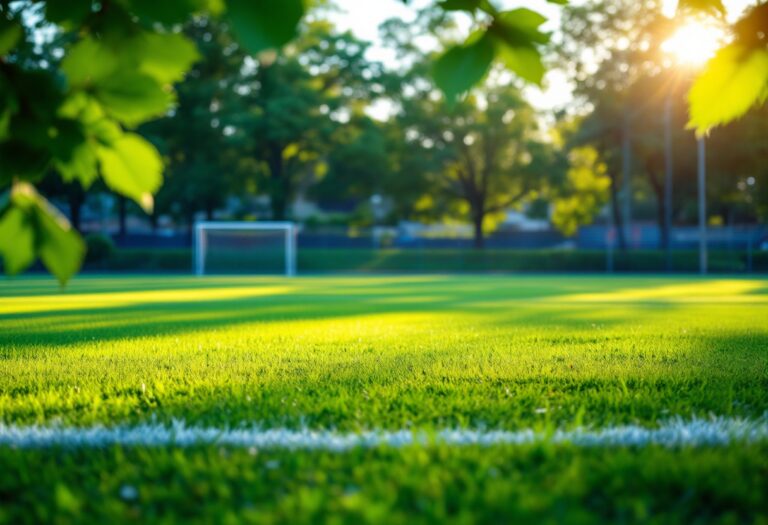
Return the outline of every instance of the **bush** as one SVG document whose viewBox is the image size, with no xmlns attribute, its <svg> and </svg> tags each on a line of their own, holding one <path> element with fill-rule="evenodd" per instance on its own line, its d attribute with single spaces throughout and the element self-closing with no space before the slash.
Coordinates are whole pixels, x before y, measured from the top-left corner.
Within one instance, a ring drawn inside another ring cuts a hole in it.
<svg viewBox="0 0 768 525">
<path fill-rule="evenodd" d="M 377 250 L 365 248 L 339 249 L 307 248 L 298 250 L 298 270 L 300 274 L 343 273 L 472 273 L 551 272 L 605 273 L 607 264 L 605 252 L 596 250 L 498 250 L 491 249 L 479 251 L 470 249 L 385 249 Z M 192 273 L 192 252 L 188 249 L 118 249 L 108 260 L 99 265 L 88 265 L 89 269 L 135 272 L 161 272 Z M 635 273 L 666 272 L 665 254 L 659 250 L 615 252 L 614 271 Z M 740 252 L 710 251 L 709 266 L 712 273 L 742 273 L 748 270 L 747 254 Z M 698 253 L 691 251 L 675 251 L 673 258 L 673 272 L 695 274 L 698 270 Z M 768 271 L 768 252 L 754 252 L 751 271 L 761 273 Z M 264 254 L 258 254 L 251 263 L 247 253 L 232 259 L 236 268 L 247 268 L 250 264 L 257 265 L 264 260 Z"/>
<path fill-rule="evenodd" d="M 121 249 L 116 252 L 109 265 L 108 270 L 127 272 L 159 272 L 192 273 L 192 252 L 188 249 Z"/>
<path fill-rule="evenodd" d="M 114 255 L 116 248 L 114 243 L 110 236 L 102 234 L 90 234 L 85 237 L 86 249 L 85 263 L 88 265 L 102 265 L 107 263 Z"/>
</svg>

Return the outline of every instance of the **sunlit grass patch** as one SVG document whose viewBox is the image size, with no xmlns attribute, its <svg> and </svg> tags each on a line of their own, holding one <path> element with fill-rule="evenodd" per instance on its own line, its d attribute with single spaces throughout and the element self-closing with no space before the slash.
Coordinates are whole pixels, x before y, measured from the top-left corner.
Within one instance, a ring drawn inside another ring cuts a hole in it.
<svg viewBox="0 0 768 525">
<path fill-rule="evenodd" d="M 0 286 L 0 421 L 7 426 L 135 428 L 147 424 L 166 427 L 176 420 L 195 428 L 225 429 L 252 426 L 356 435 L 365 431 L 430 433 L 448 429 L 485 432 L 538 432 L 543 435 L 585 427 L 597 430 L 619 425 L 651 429 L 674 418 L 761 421 L 768 408 L 768 282 L 763 280 L 629 277 L 422 277 L 242 278 L 133 277 L 76 279 L 64 290 L 39 278 L 4 281 Z M 583 480 L 588 485 L 577 495 L 559 483 L 547 504 L 569 505 L 600 493 L 596 483 L 616 483 L 645 469 L 634 456 L 669 462 L 643 477 L 648 483 L 668 483 L 684 498 L 686 483 L 696 492 L 689 503 L 661 515 L 661 500 L 647 485 L 638 487 L 643 512 L 690 520 L 717 486 L 692 478 L 718 470 L 750 480 L 767 474 L 765 462 L 745 460 L 765 447 L 761 442 L 697 452 L 613 451 L 600 476 L 588 476 L 599 455 L 556 444 L 522 450 L 454 451 L 447 445 L 421 453 L 415 448 L 394 453 L 375 452 L 368 482 L 358 480 L 357 451 L 345 459 L 316 458 L 310 451 L 273 452 L 282 466 L 269 471 L 261 460 L 248 460 L 236 468 L 226 457 L 252 457 L 242 451 L 222 451 L 221 465 L 202 481 L 239 496 L 212 495 L 239 508 L 258 500 L 275 520 L 286 509 L 262 503 L 269 497 L 304 510 L 308 501 L 292 499 L 298 487 L 289 477 L 329 476 L 308 493 L 320 511 L 360 517 L 332 504 L 342 479 L 354 480 L 363 506 L 385 497 L 385 516 L 413 509 L 403 496 L 409 490 L 418 498 L 437 498 L 434 518 L 454 507 L 439 498 L 451 497 L 458 482 L 469 491 L 513 491 L 517 500 L 488 499 L 486 503 L 501 517 L 543 516 L 523 501 L 537 491 L 550 491 L 554 479 L 524 474 L 540 463 L 554 475 Z M 44 473 L 45 490 L 67 491 L 91 519 L 154 507 L 157 476 L 177 476 L 180 488 L 200 474 L 185 462 L 216 462 L 217 444 L 181 450 L 167 444 L 154 451 L 101 449 L 71 472 Z M 0 474 L 0 500 L 17 499 L 28 476 L 45 469 L 60 451 L 21 451 L 0 446 L 0 462 L 17 474 Z M 737 506 L 753 518 L 761 505 L 746 488 L 713 505 L 709 516 L 724 517 Z M 102 489 L 89 488 L 105 505 L 86 503 L 86 494 L 71 484 L 113 468 Z M 464 475 L 492 463 L 492 468 L 516 478 L 504 481 Z M 435 476 L 442 480 L 438 491 L 410 484 L 400 476 Z M 137 487 L 137 503 L 129 505 L 120 495 L 120 482 Z M 585 505 L 593 519 L 617 519 L 624 516 Z M 139 474 L 126 462 L 137 461 L 156 474 Z M 338 470 L 338 477 L 313 465 L 315 460 Z M 82 462 L 81 453 L 69 451 L 64 462 Z M 482 500 L 467 496 L 454 511 Z M 186 515 L 174 506 L 173 516 Z"/>
</svg>

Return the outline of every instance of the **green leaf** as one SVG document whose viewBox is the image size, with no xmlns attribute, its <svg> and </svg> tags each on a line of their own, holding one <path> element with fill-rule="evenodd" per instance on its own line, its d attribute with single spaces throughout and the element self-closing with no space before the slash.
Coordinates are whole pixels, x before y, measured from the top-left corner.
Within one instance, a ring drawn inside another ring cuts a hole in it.
<svg viewBox="0 0 768 525">
<path fill-rule="evenodd" d="M 492 26 L 491 31 L 508 44 L 514 46 L 530 46 L 534 44 L 546 44 L 549 40 L 549 35 L 540 31 L 539 28 L 548 18 L 537 12 L 524 7 L 500 13 Z"/>
<path fill-rule="evenodd" d="M 8 137 L 11 119 L 13 115 L 13 110 L 7 106 L 3 106 L 0 110 L 0 141 L 4 140 Z"/>
<path fill-rule="evenodd" d="M 4 19 L 0 19 L 0 57 L 5 55 L 11 51 L 16 45 L 23 34 L 23 29 L 19 23 L 10 21 Z"/>
<path fill-rule="evenodd" d="M 138 73 L 151 78 L 162 84 L 178 81 L 199 56 L 193 42 L 180 33 L 167 33 L 141 32 L 136 36 L 121 42 L 119 55 L 114 48 L 104 42 L 88 37 L 75 44 L 67 53 L 62 63 L 62 69 L 72 86 L 80 86 L 105 82 L 118 71 L 121 78 L 134 73 Z"/>
<path fill-rule="evenodd" d="M 118 0 L 126 9 L 138 17 L 138 19 L 147 25 L 158 23 L 168 25 L 183 23 L 196 13 L 201 12 L 218 17 L 224 9 L 223 0 Z"/>
<path fill-rule="evenodd" d="M 449 101 L 453 101 L 458 97 L 469 90 L 485 76 L 494 58 L 495 50 L 491 38 L 486 34 L 469 45 L 457 46 L 450 49 L 444 54 L 438 58 L 433 67 L 433 77 L 438 87 L 442 90 Z"/>
<path fill-rule="evenodd" d="M 10 275 L 18 274 L 34 262 L 35 258 L 34 241 L 34 233 L 27 213 L 18 207 L 10 205 L 0 217 L 0 253 L 3 257 L 5 272 Z"/>
<path fill-rule="evenodd" d="M 76 147 L 72 153 L 71 158 L 65 160 L 57 159 L 52 162 L 65 181 L 70 181 L 79 180 L 84 188 L 88 188 L 95 180 L 97 176 L 97 160 L 96 149 L 94 145 L 88 142 L 83 142 Z"/>
<path fill-rule="evenodd" d="M 0 140 L 4 140 L 9 135 L 11 120 L 13 116 L 19 109 L 18 99 L 4 76 L 0 76 Z"/>
<path fill-rule="evenodd" d="M 115 52 L 103 43 L 89 37 L 83 39 L 71 47 L 67 52 L 61 64 L 61 70 L 66 76 L 70 85 L 77 87 L 98 82 L 111 76 L 118 69 L 118 58 Z"/>
<path fill-rule="evenodd" d="M 162 160 L 156 149 L 147 141 L 138 135 L 130 133 L 126 134 L 111 146 L 98 146 L 97 154 L 101 167 L 102 176 L 108 186 L 119 193 L 131 198 L 141 205 L 146 211 L 151 211 L 153 204 L 152 195 L 159 187 L 162 181 Z"/>
<path fill-rule="evenodd" d="M 39 196 L 40 201 L 37 208 L 39 231 L 38 249 L 40 258 L 48 270 L 58 278 L 59 282 L 63 285 L 80 270 L 85 254 L 85 245 L 77 232 L 73 230 L 66 219 Z"/>
<path fill-rule="evenodd" d="M 69 161 L 73 156 L 75 151 L 86 139 L 82 125 L 78 120 L 61 118 L 53 120 L 47 130 L 47 145 L 49 150 L 54 158 L 65 162 Z"/>
<path fill-rule="evenodd" d="M 87 16 L 91 13 L 92 0 L 47 0 L 45 7 L 46 19 L 53 23 L 61 25 L 68 29 L 74 29 L 79 27 Z"/>
<path fill-rule="evenodd" d="M 93 123 L 89 126 L 89 131 L 97 142 L 106 146 L 110 146 L 123 137 L 123 130 L 115 121 L 107 118 L 103 118 Z"/>
<path fill-rule="evenodd" d="M 695 129 L 698 134 L 703 134 L 713 127 L 727 123 L 745 114 L 753 105 L 764 101 L 768 90 L 768 51 L 758 48 L 751 51 L 738 44 L 730 44 L 721 49 L 712 60 L 708 62 L 704 71 L 695 81 L 688 95 L 690 119 L 687 127 Z"/>
<path fill-rule="evenodd" d="M 88 138 L 92 138 L 96 141 L 108 145 L 123 136 L 122 130 L 118 123 L 111 118 L 107 117 L 101 104 L 93 97 L 83 92 L 77 92 L 72 96 L 60 107 L 59 114 L 63 117 L 75 119 L 82 123 Z"/>
<path fill-rule="evenodd" d="M 461 10 L 466 11 L 473 11 L 477 9 L 481 5 L 482 0 L 444 0 L 438 4 L 441 8 L 447 11 Z"/>
<path fill-rule="evenodd" d="M 9 207 L 0 219 L 0 252 L 3 256 L 7 273 L 14 274 L 22 271 L 34 262 L 35 256 L 39 256 L 46 267 L 63 284 L 77 272 L 82 264 L 85 252 L 85 246 L 81 238 L 71 227 L 67 220 L 28 184 L 18 183 L 13 185 Z"/>
<path fill-rule="evenodd" d="M 149 33 L 143 33 L 132 41 L 126 52 L 134 54 L 139 65 L 137 70 L 163 84 L 180 81 L 193 63 L 198 60 L 199 55 L 193 42 L 182 34 L 176 33 L 167 34 Z"/>
<path fill-rule="evenodd" d="M 141 21 L 150 23 L 157 22 L 164 24 L 174 24 L 184 22 L 203 2 L 196 0 L 121 0 L 121 2 L 129 11 L 137 16 Z"/>
<path fill-rule="evenodd" d="M 59 108 L 58 112 L 59 116 L 78 120 L 86 127 L 106 117 L 100 104 L 90 95 L 82 91 L 77 91 L 65 100 Z"/>
<path fill-rule="evenodd" d="M 51 155 L 49 151 L 42 147 L 33 146 L 20 140 L 11 139 L 0 143 L 0 185 L 4 186 L 14 179 L 19 179 L 33 181 L 40 179 L 44 174 L 51 160 Z"/>
<path fill-rule="evenodd" d="M 300 0 L 229 0 L 227 4 L 229 21 L 235 34 L 245 49 L 255 54 L 268 49 L 277 49 L 289 42 L 296 35 L 297 27 L 304 13 L 304 2 Z"/>
<path fill-rule="evenodd" d="M 506 67 L 525 80 L 540 86 L 546 71 L 542 61 L 541 55 L 538 50 L 533 47 L 526 47 L 520 46 L 514 47 L 503 44 L 498 47 L 498 56 Z"/>
<path fill-rule="evenodd" d="M 106 112 L 118 120 L 130 126 L 139 124 L 149 119 L 163 115 L 171 106 L 174 100 L 172 92 L 166 90 L 154 79 L 145 75 L 125 71 L 115 74 L 98 82 L 94 92 L 95 96 L 102 104 Z"/>
</svg>

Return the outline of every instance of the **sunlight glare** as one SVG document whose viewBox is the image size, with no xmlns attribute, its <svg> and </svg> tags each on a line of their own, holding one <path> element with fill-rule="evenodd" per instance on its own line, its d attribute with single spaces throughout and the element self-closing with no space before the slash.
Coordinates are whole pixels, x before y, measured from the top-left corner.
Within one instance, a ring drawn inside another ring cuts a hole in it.
<svg viewBox="0 0 768 525">
<path fill-rule="evenodd" d="M 678 28 L 676 32 L 666 41 L 662 45 L 662 50 L 675 56 L 678 61 L 682 64 L 696 67 L 702 65 L 712 58 L 724 41 L 725 34 L 719 27 L 697 21 L 692 21 Z"/>
</svg>

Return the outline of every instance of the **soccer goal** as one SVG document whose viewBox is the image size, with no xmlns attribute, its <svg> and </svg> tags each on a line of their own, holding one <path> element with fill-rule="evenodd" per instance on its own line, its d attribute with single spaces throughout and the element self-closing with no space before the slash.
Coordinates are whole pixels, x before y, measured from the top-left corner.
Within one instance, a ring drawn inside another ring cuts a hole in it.
<svg viewBox="0 0 768 525">
<path fill-rule="evenodd" d="M 194 242 L 194 271 L 196 275 L 249 274 L 282 274 L 293 277 L 296 273 L 296 225 L 291 222 L 225 222 L 209 221 L 196 223 Z"/>
</svg>

